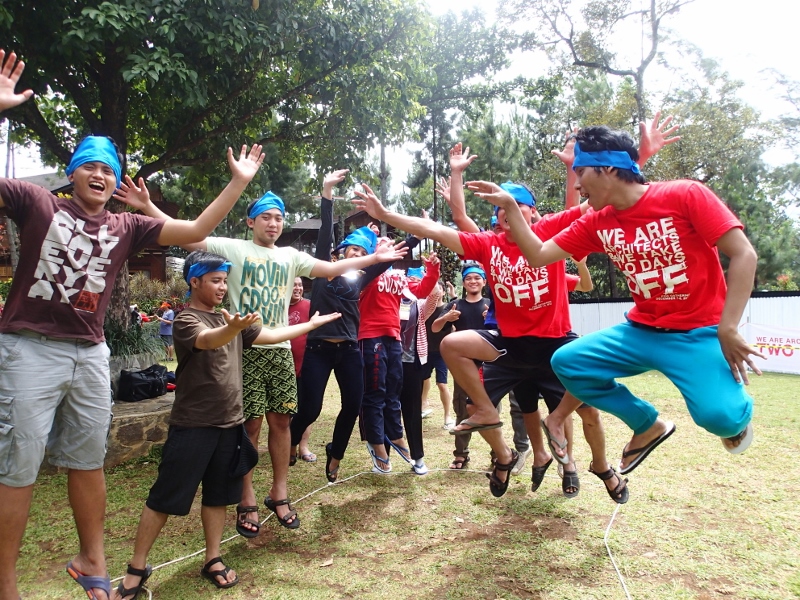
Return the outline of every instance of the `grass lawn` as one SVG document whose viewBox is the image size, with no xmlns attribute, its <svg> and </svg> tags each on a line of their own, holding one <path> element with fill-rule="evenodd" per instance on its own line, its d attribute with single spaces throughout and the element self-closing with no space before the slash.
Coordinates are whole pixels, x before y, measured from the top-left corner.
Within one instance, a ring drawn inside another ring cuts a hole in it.
<svg viewBox="0 0 800 600">
<path fill-rule="evenodd" d="M 296 504 L 303 526 L 291 532 L 270 518 L 254 541 L 238 537 L 223 546 L 223 558 L 239 575 L 241 584 L 222 593 L 199 576 L 202 554 L 156 571 L 149 582 L 155 598 L 298 599 L 354 598 L 363 599 L 617 599 L 626 597 L 602 540 L 615 507 L 596 478 L 587 472 L 590 454 L 583 439 L 578 442 L 576 455 L 583 485 L 578 498 L 565 500 L 553 466 L 538 493 L 530 493 L 530 467 L 515 478 L 504 498 L 493 499 L 482 471 L 448 472 L 453 438 L 443 429 L 438 394 L 432 391 L 433 415 L 424 421 L 426 460 L 432 472 L 422 478 L 409 473 L 405 463 L 393 456 L 393 475 L 362 474 L 334 486 L 325 486 L 324 451 L 338 407 L 337 388 L 332 384 L 322 416 L 312 431 L 312 450 L 321 457 L 316 464 L 299 463 L 290 469 L 290 493 L 294 499 L 319 490 Z M 677 423 L 677 432 L 630 476 L 630 501 L 619 509 L 609 535 L 609 544 L 633 599 L 800 598 L 800 471 L 795 464 L 800 448 L 800 377 L 770 374 L 754 379 L 749 391 L 756 399 L 755 440 L 748 452 L 736 458 L 725 452 L 719 440 L 694 426 L 676 389 L 659 374 L 647 374 L 628 380 L 632 390 L 655 403 L 665 417 Z M 78 546 L 66 495 L 65 475 L 40 477 L 18 567 L 23 598 L 85 598 L 64 572 L 64 566 Z M 106 547 L 112 578 L 122 575 L 132 552 L 133 539 L 143 503 L 156 474 L 157 459 L 128 463 L 108 471 Z M 198 551 L 204 546 L 197 501 L 190 516 L 170 519 L 150 555 L 154 566 Z M 341 478 L 369 471 L 370 462 L 356 431 L 342 465 Z M 605 418 L 610 460 L 615 463 L 631 434 L 618 420 Z M 261 498 L 267 493 L 270 471 L 265 432 L 262 437 L 262 460 L 256 470 L 256 491 Z M 489 467 L 488 446 L 475 434 L 472 444 L 474 470 Z M 232 508 L 226 534 L 235 535 Z"/>
</svg>

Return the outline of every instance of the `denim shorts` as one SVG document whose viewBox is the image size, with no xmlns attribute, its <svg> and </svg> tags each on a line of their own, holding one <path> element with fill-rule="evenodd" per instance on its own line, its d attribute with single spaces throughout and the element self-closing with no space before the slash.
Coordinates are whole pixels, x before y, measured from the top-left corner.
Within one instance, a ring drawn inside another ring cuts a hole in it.
<svg viewBox="0 0 800 600">
<path fill-rule="evenodd" d="M 0 483 L 14 488 L 34 484 L 46 449 L 52 465 L 77 470 L 95 470 L 103 466 L 112 414 L 108 345 L 77 339 L 57 339 L 25 330 L 19 332 L 0 334 Z"/>
</svg>

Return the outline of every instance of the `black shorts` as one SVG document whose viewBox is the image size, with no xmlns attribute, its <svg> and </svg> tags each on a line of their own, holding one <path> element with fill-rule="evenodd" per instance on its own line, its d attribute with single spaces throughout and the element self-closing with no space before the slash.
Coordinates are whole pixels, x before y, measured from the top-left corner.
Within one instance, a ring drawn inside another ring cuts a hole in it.
<svg viewBox="0 0 800 600">
<path fill-rule="evenodd" d="M 475 331 L 501 354 L 495 361 L 484 363 L 483 374 L 484 388 L 495 406 L 513 389 L 522 413 L 529 414 L 537 411 L 539 396 L 543 397 L 550 412 L 554 411 L 560 402 L 566 390 L 552 369 L 550 362 L 555 351 L 578 337 L 574 332 L 568 332 L 566 336 L 558 338 L 544 338 L 529 336 L 514 338 L 505 337 L 497 330 L 480 330 Z"/>
<path fill-rule="evenodd" d="M 202 505 L 212 507 L 237 504 L 241 501 L 243 486 L 243 477 L 232 477 L 230 473 L 234 455 L 238 446 L 241 425 L 229 428 L 205 427 L 194 428 L 170 426 L 158 471 L 158 476 L 150 491 L 146 504 L 152 510 L 170 515 L 188 515 L 198 488 L 202 482 Z"/>
</svg>

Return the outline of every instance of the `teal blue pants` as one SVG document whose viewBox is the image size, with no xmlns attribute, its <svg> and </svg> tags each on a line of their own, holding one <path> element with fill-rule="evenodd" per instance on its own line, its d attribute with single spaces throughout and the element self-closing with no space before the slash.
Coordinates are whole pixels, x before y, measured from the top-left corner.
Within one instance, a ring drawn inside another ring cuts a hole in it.
<svg viewBox="0 0 800 600">
<path fill-rule="evenodd" d="M 631 393 L 627 387 L 617 382 L 616 378 L 633 376 L 652 370 L 662 372 L 679 390 L 695 423 L 716 436 L 731 437 L 741 432 L 751 420 L 753 401 L 742 384 L 735 381 L 719 345 L 716 326 L 697 328 L 684 333 L 665 333 L 634 327 L 629 321 L 585 336 L 556 350 L 551 362 L 553 369 L 567 390 L 582 402 L 618 417 L 637 434 L 643 433 L 655 423 L 659 413 L 651 404 Z"/>
</svg>

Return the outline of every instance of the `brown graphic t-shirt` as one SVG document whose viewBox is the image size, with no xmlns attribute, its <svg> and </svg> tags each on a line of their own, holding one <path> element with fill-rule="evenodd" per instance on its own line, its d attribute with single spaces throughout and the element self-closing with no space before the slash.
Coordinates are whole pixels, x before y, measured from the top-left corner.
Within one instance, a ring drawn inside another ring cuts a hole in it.
<svg viewBox="0 0 800 600">
<path fill-rule="evenodd" d="M 173 336 L 178 363 L 176 374 L 176 395 L 169 421 L 170 425 L 189 427 L 212 427 L 229 428 L 243 423 L 242 392 L 242 349 L 250 347 L 261 331 L 261 324 L 251 326 L 244 330 L 229 343 L 219 348 L 211 350 L 196 350 L 194 346 L 197 337 L 203 330 L 225 326 L 224 317 L 219 313 L 211 313 L 186 307 L 173 322 Z"/>
<path fill-rule="evenodd" d="M 72 200 L 56 197 L 43 188 L 26 182 L 0 178 L 0 194 L 11 218 L 18 225 L 21 241 L 20 258 L 0 325 L 0 332 L 6 333 L 26 329 L 57 338 L 77 338 L 99 343 L 104 341 L 103 322 L 117 273 L 128 258 L 147 246 L 155 245 L 165 221 L 130 213 L 115 214 L 106 210 L 95 216 L 86 215 Z"/>
</svg>

